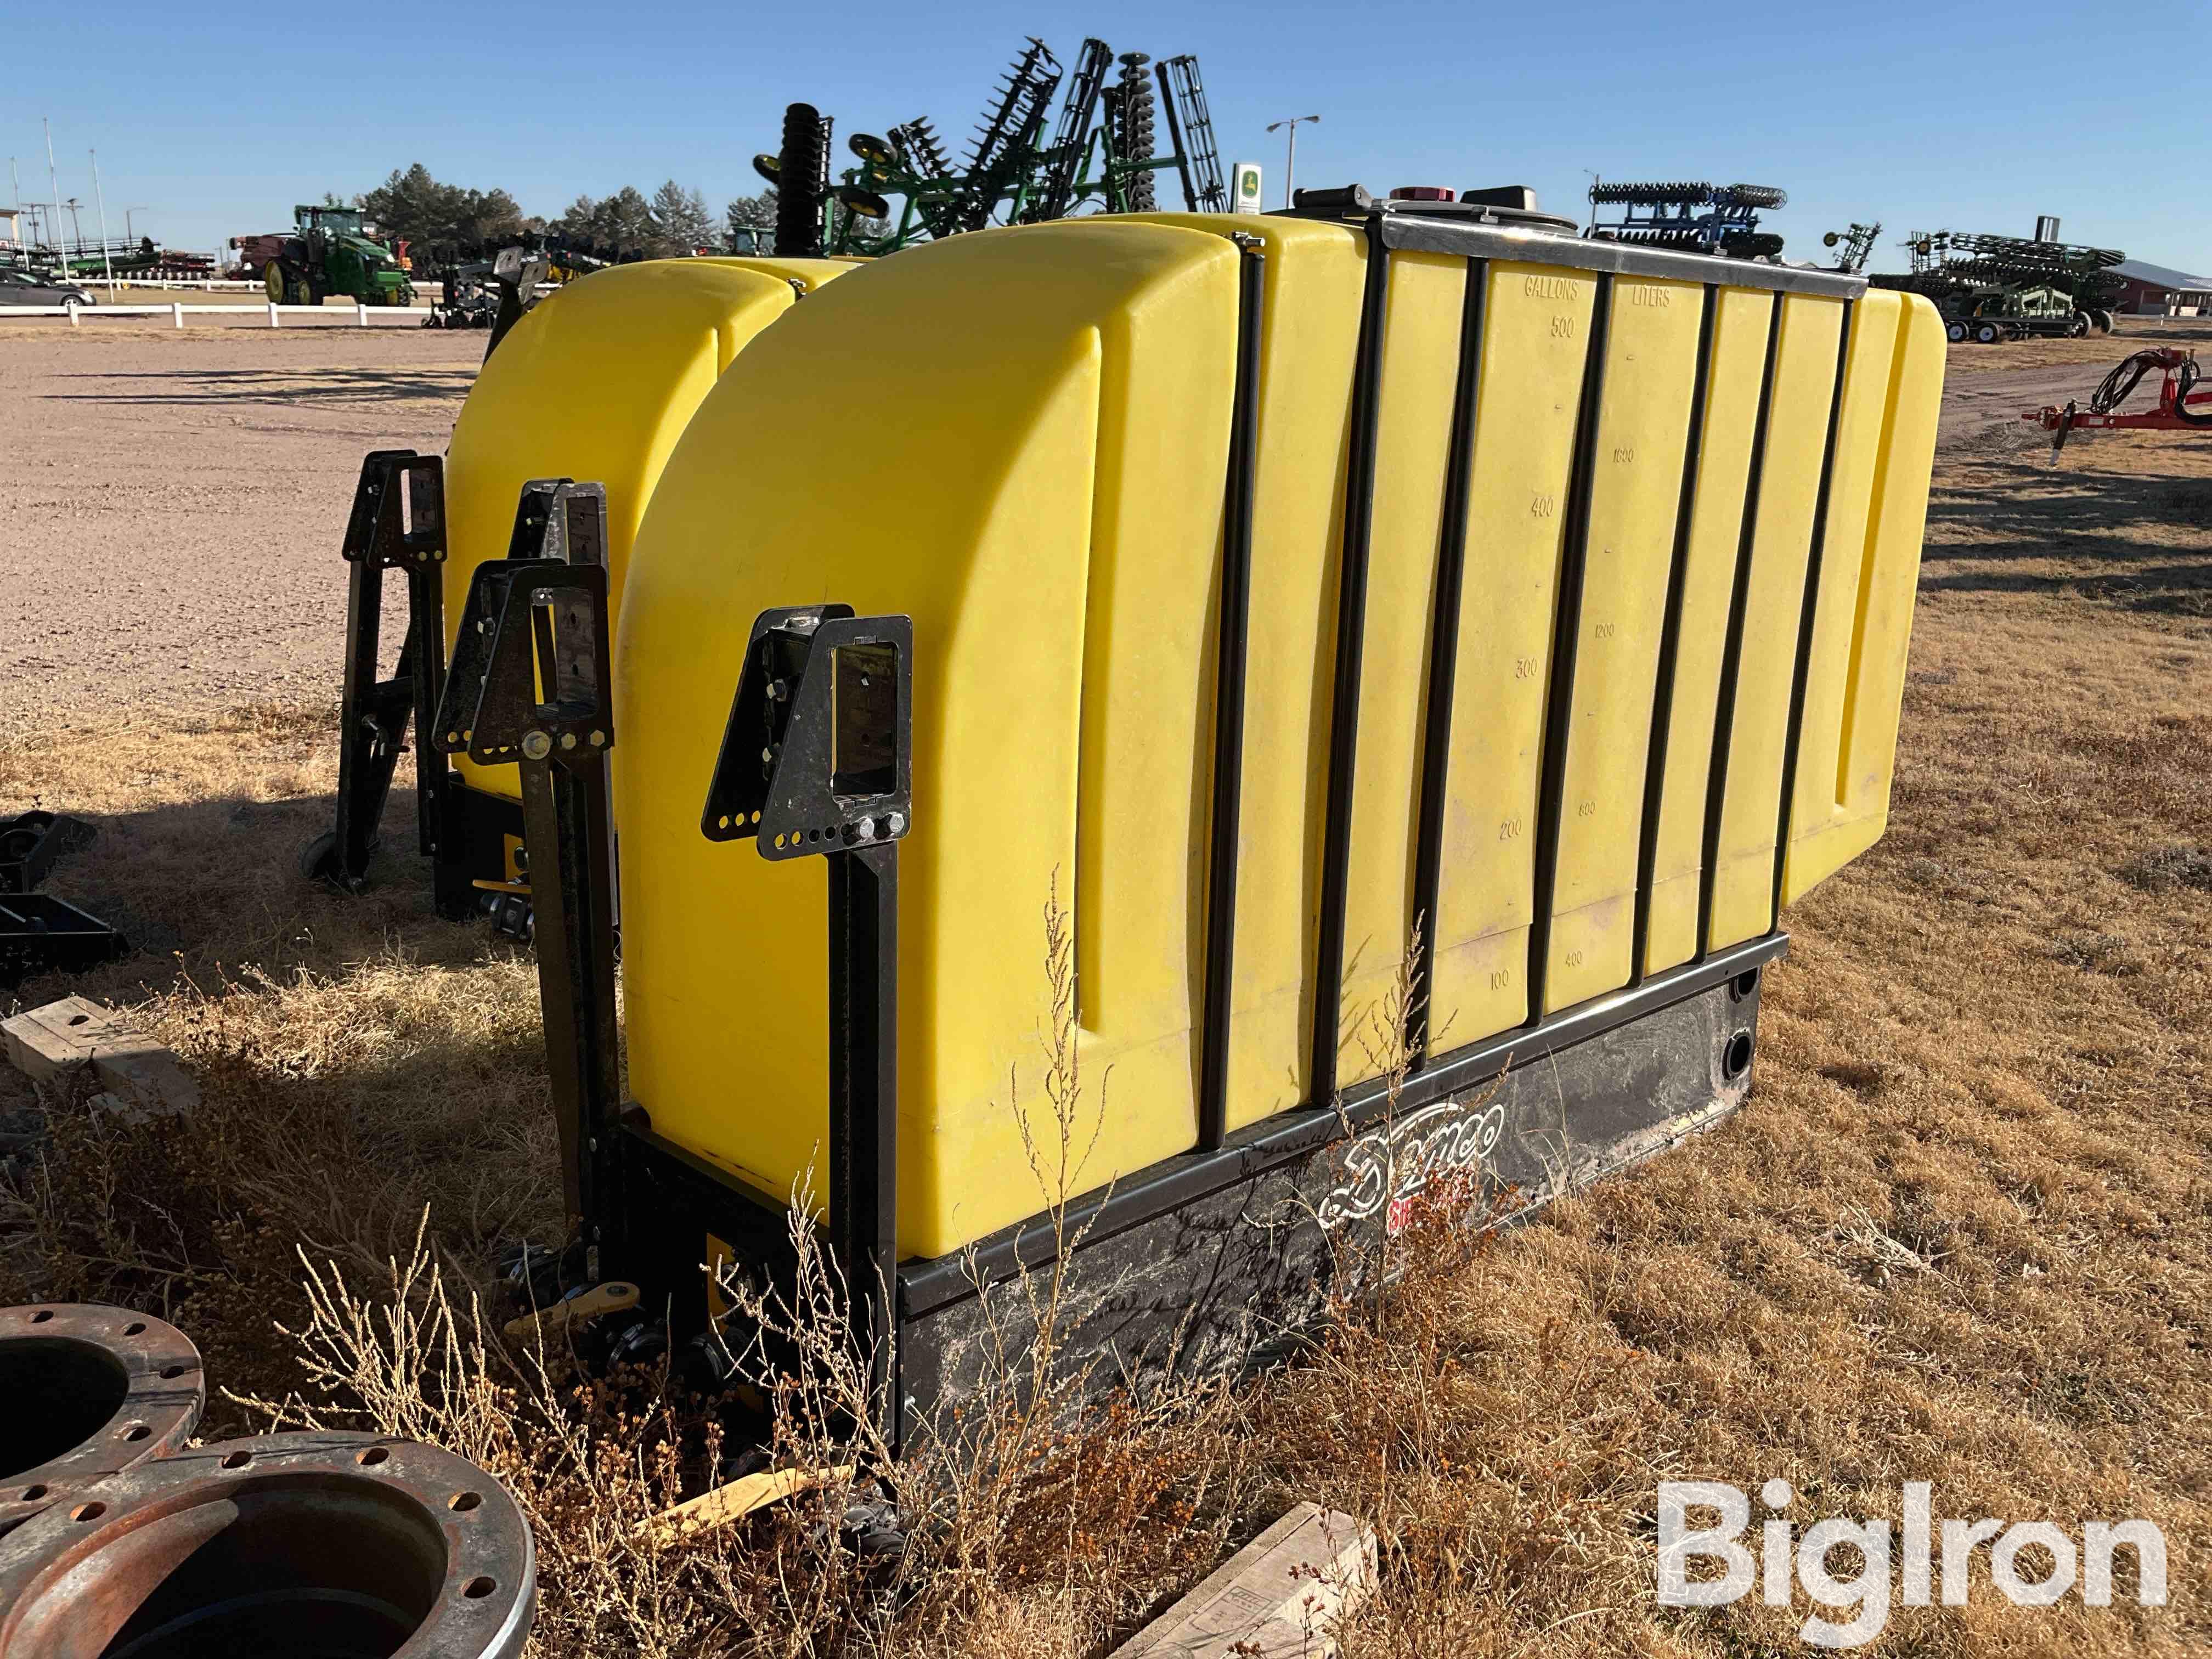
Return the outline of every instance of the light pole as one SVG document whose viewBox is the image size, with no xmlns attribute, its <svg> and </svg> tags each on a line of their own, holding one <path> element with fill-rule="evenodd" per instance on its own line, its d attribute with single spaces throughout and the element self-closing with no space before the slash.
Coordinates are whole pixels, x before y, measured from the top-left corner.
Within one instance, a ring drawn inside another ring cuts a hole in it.
<svg viewBox="0 0 2212 1659">
<path fill-rule="evenodd" d="M 102 246 L 103 264 L 110 300 L 114 298 L 115 283 L 105 220 L 104 199 L 96 159 L 96 150 L 88 149 L 95 187 L 96 205 Z"/>
<path fill-rule="evenodd" d="M 49 232 L 58 252 L 61 202 L 58 193 L 58 179 L 52 141 L 50 119 L 42 118 L 49 160 L 50 189 L 53 204 L 53 217 L 49 227 Z M 62 261 L 64 276 L 68 270 L 66 256 L 63 256 Z"/>
<path fill-rule="evenodd" d="M 1295 165 L 1296 126 L 1303 123 L 1317 123 L 1321 118 L 1317 114 L 1290 118 L 1268 125 L 1266 130 L 1270 133 L 1279 130 L 1288 129 L 1286 165 L 1285 180 L 1285 204 L 1286 210 L 1292 205 L 1292 185 Z"/>
</svg>

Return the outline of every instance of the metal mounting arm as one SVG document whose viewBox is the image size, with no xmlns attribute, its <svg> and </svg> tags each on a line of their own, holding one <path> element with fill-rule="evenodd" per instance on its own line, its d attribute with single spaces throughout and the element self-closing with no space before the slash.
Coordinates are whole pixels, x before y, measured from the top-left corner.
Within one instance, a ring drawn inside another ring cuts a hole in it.
<svg viewBox="0 0 2212 1659">
<path fill-rule="evenodd" d="M 897 844 L 912 823 L 912 621 L 905 616 L 858 617 L 845 605 L 765 611 L 755 623 L 702 821 L 710 841 L 753 837 L 761 857 L 775 861 L 818 854 L 828 856 L 830 977 L 829 1214 L 831 1255 L 848 1291 L 855 1337 L 868 1360 L 887 1441 L 897 1445 L 901 1424 L 896 1354 L 896 1170 Z"/>
<path fill-rule="evenodd" d="M 434 737 L 437 749 L 488 764 L 514 762 L 519 768 L 536 917 L 541 1000 L 568 1212 L 584 1224 L 586 1244 L 596 1254 L 605 1220 L 598 1200 L 619 1105 L 614 968 L 614 860 L 606 761 L 612 743 L 605 571 L 603 566 L 527 557 L 486 562 L 475 571 Z"/>
<path fill-rule="evenodd" d="M 311 842 L 301 855 L 302 873 L 354 893 L 362 890 L 395 769 L 414 711 L 434 709 L 441 696 L 444 650 L 442 582 L 446 551 L 442 458 L 407 450 L 373 451 L 363 461 L 343 544 L 343 556 L 349 566 L 345 660 L 341 707 L 339 775 L 334 831 Z M 419 845 L 424 856 L 434 854 L 440 839 L 448 769 L 417 737 Z M 380 678 L 383 576 L 389 568 L 405 572 L 409 587 L 409 625 L 393 678 Z"/>
</svg>

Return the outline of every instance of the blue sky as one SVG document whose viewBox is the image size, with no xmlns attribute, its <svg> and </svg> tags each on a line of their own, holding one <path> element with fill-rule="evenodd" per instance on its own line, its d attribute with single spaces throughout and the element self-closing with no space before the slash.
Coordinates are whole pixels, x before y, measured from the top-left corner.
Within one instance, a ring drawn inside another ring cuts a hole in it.
<svg viewBox="0 0 2212 1659">
<path fill-rule="evenodd" d="M 264 9 L 122 3 L 21 9 L 10 22 L 0 102 L 0 155 L 15 155 L 27 199 L 49 194 L 40 117 L 52 116 L 62 196 L 94 200 L 87 149 L 97 148 L 112 234 L 132 205 L 137 229 L 187 248 L 286 223 L 293 201 L 364 189 L 416 159 L 454 183 L 507 188 L 531 212 L 556 213 L 575 196 L 674 178 L 720 204 L 756 187 L 749 156 L 774 145 L 782 105 L 802 97 L 837 118 L 839 137 L 927 112 L 948 137 L 966 135 L 1005 59 L 1032 32 L 1069 63 L 1085 33 L 1158 56 L 1200 56 L 1225 160 L 1260 159 L 1279 202 L 1283 150 L 1265 125 L 1290 114 L 1324 117 L 1300 131 L 1297 176 L 1306 183 L 1533 184 L 1547 206 L 1579 213 L 1587 176 L 1743 179 L 1786 187 L 1791 205 L 1770 220 L 1794 258 L 1817 258 L 1821 231 L 1875 217 L 1886 226 L 1875 269 L 1902 267 L 1896 237 L 1916 227 L 2031 234 L 2038 211 L 2060 215 L 2064 236 L 2203 273 L 2212 264 L 2203 160 L 2212 112 L 2203 95 L 2212 9 L 2199 0 L 2162 10 L 2163 29 L 2100 22 L 2081 4 L 1782 6 L 1738 3 L 1439 6 L 1380 0 L 1356 6 L 1022 4 L 577 5 Z"/>
</svg>

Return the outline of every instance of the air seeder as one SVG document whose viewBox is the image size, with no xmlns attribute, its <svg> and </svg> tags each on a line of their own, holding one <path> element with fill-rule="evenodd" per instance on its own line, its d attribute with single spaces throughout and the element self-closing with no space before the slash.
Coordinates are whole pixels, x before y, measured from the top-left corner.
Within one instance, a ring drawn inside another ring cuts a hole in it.
<svg viewBox="0 0 2212 1659">
<path fill-rule="evenodd" d="M 1159 174 L 1175 173 L 1187 210 L 1223 213 L 1231 205 L 1196 58 L 1183 54 L 1157 64 L 1141 52 L 1115 52 L 1104 40 L 1086 38 L 1069 74 L 1042 40 L 1032 37 L 1006 70 L 985 110 L 964 161 L 954 161 L 927 117 L 916 117 L 876 135 L 858 131 L 848 142 L 857 163 L 831 179 L 832 121 L 805 103 L 787 107 L 780 150 L 755 156 L 755 167 L 777 191 L 776 251 L 786 255 L 843 254 L 873 256 L 989 226 L 1041 223 L 1088 212 L 1114 214 L 1154 210 Z M 1158 118 L 1164 116 L 1166 143 L 1158 141 Z"/>
<path fill-rule="evenodd" d="M 605 287 L 596 327 L 543 328 L 594 276 L 523 321 L 492 365 L 534 337 L 534 386 L 572 387 L 573 483 L 550 483 L 527 434 L 538 407 L 489 373 L 462 416 L 450 483 L 481 502 L 433 744 L 477 777 L 516 768 L 578 1282 L 633 1284 L 671 1342 L 697 1344 L 725 1317 L 705 1267 L 787 1283 L 795 1193 L 860 1305 L 894 1440 L 965 1394 L 996 1287 L 1067 1250 L 1085 1351 L 1132 1370 L 1228 1367 L 1321 1304 L 1346 1240 L 1383 1234 L 1431 1182 L 1527 1203 L 1656 1152 L 1733 1109 L 1750 1087 L 1764 969 L 1786 950 L 1781 908 L 1873 844 L 1885 824 L 1944 351 L 1934 308 L 1845 275 L 1581 238 L 1516 190 L 1369 196 L 1308 191 L 1291 214 L 1113 216 L 953 237 L 848 271 L 758 331 L 675 422 L 640 419 L 633 385 L 690 325 Z M 1068 1007 L 1097 1135 L 1070 1188 L 1043 1192 L 1027 1150 L 1052 1132 L 1034 1084 L 1051 1006 L 1039 918 L 1055 895 L 1072 934 Z M 1401 1070 L 1376 1059 L 1352 1033 L 1407 975 L 1419 987 Z M 525 532 L 496 560 L 495 483 Z M 614 506 L 650 496 L 620 560 Z"/>
</svg>

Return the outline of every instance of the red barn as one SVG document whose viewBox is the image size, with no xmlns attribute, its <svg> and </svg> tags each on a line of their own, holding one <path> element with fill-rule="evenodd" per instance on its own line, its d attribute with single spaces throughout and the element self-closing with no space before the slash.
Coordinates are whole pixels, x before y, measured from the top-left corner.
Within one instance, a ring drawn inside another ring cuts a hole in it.
<svg viewBox="0 0 2212 1659">
<path fill-rule="evenodd" d="M 2212 315 L 2212 279 L 2137 260 L 2127 260 L 2112 268 L 2112 274 L 2124 282 L 2124 290 L 2112 309 L 2123 314 L 2203 316 Z"/>
</svg>

